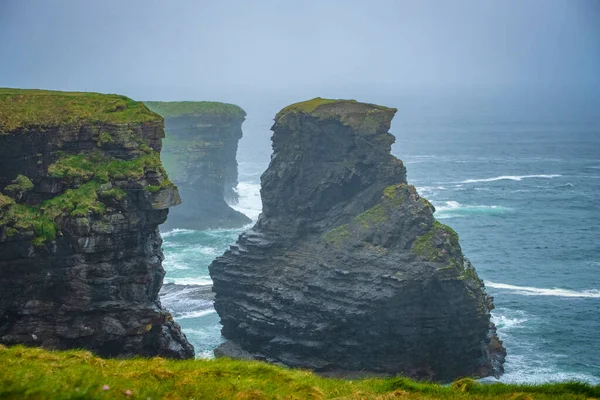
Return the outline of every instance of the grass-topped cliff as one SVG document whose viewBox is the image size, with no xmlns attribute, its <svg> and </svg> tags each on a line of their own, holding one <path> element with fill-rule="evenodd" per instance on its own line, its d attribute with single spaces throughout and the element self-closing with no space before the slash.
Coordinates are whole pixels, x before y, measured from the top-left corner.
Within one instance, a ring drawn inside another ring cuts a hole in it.
<svg viewBox="0 0 600 400">
<path fill-rule="evenodd" d="M 162 166 L 159 153 L 163 119 L 141 103 L 120 95 L 92 93 L 0 88 L 0 136 L 5 159 L 0 162 L 0 178 L 8 180 L 9 184 L 0 189 L 3 193 L 0 199 L 0 230 L 7 239 L 24 232 L 32 237 L 32 242 L 37 245 L 54 240 L 67 219 L 105 214 L 105 204 L 115 200 L 119 201 L 127 195 L 123 189 L 144 189 L 153 192 L 173 186 Z M 145 180 L 147 172 L 157 176 L 150 182 Z M 48 194 L 47 185 L 57 186 Z M 148 133 L 143 133 L 142 125 L 149 127 Z M 132 182 L 142 182 L 136 187 L 132 187 Z M 20 172 L 15 177 L 13 170 Z"/>
<path fill-rule="evenodd" d="M 177 101 L 173 102 L 151 101 L 143 102 L 149 109 L 166 118 L 174 118 L 184 116 L 204 116 L 211 115 L 226 118 L 244 118 L 246 114 L 244 110 L 237 105 L 219 102 L 205 101 Z"/>
<path fill-rule="evenodd" d="M 256 361 L 235 361 L 228 359 L 173 361 L 160 358 L 123 360 L 99 358 L 86 351 L 50 351 L 19 346 L 8 348 L 0 346 L 0 398 L 19 399 L 111 399 L 115 398 L 164 399 L 379 399 L 500 399 L 515 400 L 538 399 L 587 399 L 600 397 L 600 386 L 592 386 L 580 383 L 564 383 L 536 385 L 479 384 L 470 379 L 462 379 L 450 385 L 416 382 L 403 377 L 353 380 L 323 378 L 306 371 L 283 368 Z"/>
<path fill-rule="evenodd" d="M 47 128 L 63 125 L 86 123 L 140 123 L 160 120 L 160 116 L 152 112 L 142 103 L 134 101 L 122 95 L 79 92 L 66 92 L 31 89 L 0 88 L 0 135 L 33 127 L 43 127 Z"/>
<path fill-rule="evenodd" d="M 336 120 L 356 131 L 370 133 L 381 133 L 389 130 L 389 123 L 398 109 L 373 104 L 357 102 L 356 100 L 332 99 L 326 99 L 318 97 L 310 100 L 292 104 L 282 109 L 275 117 L 276 123 L 281 123 L 285 124 L 286 119 L 294 116 L 305 115 L 321 120 Z"/>
</svg>

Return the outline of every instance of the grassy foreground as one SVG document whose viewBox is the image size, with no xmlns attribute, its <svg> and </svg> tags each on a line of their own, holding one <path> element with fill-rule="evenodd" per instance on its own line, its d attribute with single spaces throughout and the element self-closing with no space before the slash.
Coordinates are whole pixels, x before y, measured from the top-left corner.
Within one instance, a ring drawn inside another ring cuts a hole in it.
<svg viewBox="0 0 600 400">
<path fill-rule="evenodd" d="M 121 360 L 99 358 L 86 351 L 48 351 L 41 349 L 18 346 L 7 348 L 0 345 L 0 398 L 19 399 L 105 399 L 120 398 L 161 399 L 395 399 L 432 399 L 436 398 L 453 399 L 581 399 L 600 398 L 600 386 L 591 386 L 580 383 L 565 383 L 534 386 L 494 384 L 490 385 L 478 384 L 469 379 L 464 379 L 447 386 L 425 383 L 418 383 L 405 378 L 369 379 L 351 381 L 323 378 L 306 371 L 286 369 L 259 362 L 235 361 L 226 359 L 177 361 L 158 358 Z"/>
</svg>

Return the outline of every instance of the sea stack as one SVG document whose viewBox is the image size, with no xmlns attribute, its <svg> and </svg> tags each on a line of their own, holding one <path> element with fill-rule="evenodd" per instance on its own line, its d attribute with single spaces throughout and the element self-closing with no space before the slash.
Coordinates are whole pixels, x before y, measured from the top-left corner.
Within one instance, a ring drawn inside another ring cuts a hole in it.
<svg viewBox="0 0 600 400">
<path fill-rule="evenodd" d="M 166 220 L 169 208 L 180 203 L 177 187 L 170 182 L 162 166 L 159 154 L 164 133 L 162 118 L 144 106 L 124 96 L 35 90 L 0 89 L 0 343 L 7 345 L 21 344 L 57 349 L 86 348 L 102 356 L 157 356 L 177 358 L 192 358 L 195 351 L 168 312 L 162 308 L 158 295 L 164 277 L 162 241 L 157 227 Z"/>
<path fill-rule="evenodd" d="M 465 376 L 496 376 L 501 373 L 505 352 L 489 319 L 493 304 L 471 263 L 463 256 L 457 234 L 434 218 L 434 207 L 407 183 L 405 166 L 389 152 L 395 139 L 388 131 L 396 109 L 348 100 L 316 99 L 285 107 L 276 115 L 272 139 L 273 153 L 269 167 L 261 177 L 262 213 L 254 227 L 241 235 L 236 244 L 210 265 L 216 309 L 221 319 L 223 336 L 228 340 L 214 351 L 217 356 L 256 359 L 338 375 L 352 376 L 361 373 L 403 374 L 415 378 L 446 381 Z"/>
<path fill-rule="evenodd" d="M 163 162 L 171 180 L 178 186 L 183 202 L 181 206 L 171 212 L 164 228 L 168 229 L 179 228 L 199 230 L 221 228 L 238 228 L 251 223 L 250 218 L 232 208 L 228 204 L 237 204 L 238 165 L 236 159 L 238 143 L 242 136 L 241 126 L 247 114 L 237 105 L 215 102 L 186 102 L 144 102 L 150 109 L 164 117 L 166 134 L 162 155 Z"/>
</svg>

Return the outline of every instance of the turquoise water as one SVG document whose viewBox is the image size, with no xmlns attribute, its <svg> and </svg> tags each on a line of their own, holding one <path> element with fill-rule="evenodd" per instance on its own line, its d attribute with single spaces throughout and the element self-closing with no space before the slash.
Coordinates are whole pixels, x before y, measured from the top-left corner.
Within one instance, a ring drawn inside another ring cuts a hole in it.
<svg viewBox="0 0 600 400">
<path fill-rule="evenodd" d="M 549 106 L 532 113 L 520 103 L 512 108 L 508 101 L 469 102 L 461 107 L 450 101 L 442 112 L 424 99 L 419 103 L 384 96 L 370 100 L 397 107 L 399 111 L 391 130 L 398 137 L 392 152 L 406 163 L 409 181 L 437 207 L 436 217 L 458 231 L 464 252 L 476 267 L 496 305 L 493 316 L 508 352 L 505 375 L 500 380 L 508 382 L 540 382 L 575 379 L 600 384 L 600 167 L 600 123 L 593 113 L 569 113 L 570 103 L 553 109 Z M 221 254 L 242 230 L 216 230 L 207 232 L 173 231 L 164 234 L 166 282 L 188 285 L 210 285 L 207 267 L 214 257 Z M 239 209 L 255 219 L 260 211 L 259 177 L 268 164 L 270 153 L 270 123 L 277 109 L 265 107 L 249 113 L 238 155 L 240 163 Z M 220 341 L 218 317 L 207 294 L 191 294 L 196 286 L 184 286 L 163 297 L 163 303 L 172 310 L 200 356 L 207 357 Z"/>
</svg>

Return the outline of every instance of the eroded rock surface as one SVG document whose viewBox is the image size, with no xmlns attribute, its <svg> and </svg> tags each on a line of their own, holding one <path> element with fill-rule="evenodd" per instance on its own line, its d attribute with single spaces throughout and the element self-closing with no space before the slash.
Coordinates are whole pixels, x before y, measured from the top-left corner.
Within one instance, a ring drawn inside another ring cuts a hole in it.
<svg viewBox="0 0 600 400">
<path fill-rule="evenodd" d="M 493 304 L 475 270 L 462 253 L 457 233 L 434 219 L 434 207 L 407 183 L 405 166 L 389 152 L 395 139 L 388 131 L 396 109 L 349 101 L 314 99 L 284 108 L 275 118 L 272 161 L 261 179 L 263 212 L 255 226 L 240 236 L 237 243 L 211 264 L 210 273 L 214 283 L 215 307 L 221 318 L 223 336 L 228 340 L 214 352 L 218 356 L 259 359 L 322 372 L 352 376 L 356 371 L 390 374 L 400 373 L 413 377 L 445 381 L 464 376 L 487 376 L 501 374 L 505 352 L 490 321 Z"/>
<path fill-rule="evenodd" d="M 182 206 L 172 210 L 165 225 L 166 229 L 177 228 L 193 229 L 236 228 L 249 224 L 251 220 L 243 214 L 231 208 L 228 204 L 237 204 L 238 165 L 236 159 L 238 142 L 242 137 L 241 127 L 246 114 L 241 108 L 230 104 L 214 102 L 146 102 L 149 108 L 163 116 L 165 120 L 166 137 L 163 148 L 162 157 L 170 178 L 178 186 L 183 202 Z"/>
<path fill-rule="evenodd" d="M 194 350 L 168 312 L 162 308 L 158 295 L 164 277 L 162 241 L 157 227 L 167 219 L 168 208 L 181 202 L 176 186 L 169 181 L 160 161 L 161 142 L 164 135 L 162 118 L 124 96 L 9 89 L 0 89 L 0 344 L 23 344 L 56 349 L 87 348 L 103 356 L 159 356 L 179 358 L 193 358 Z"/>
</svg>

